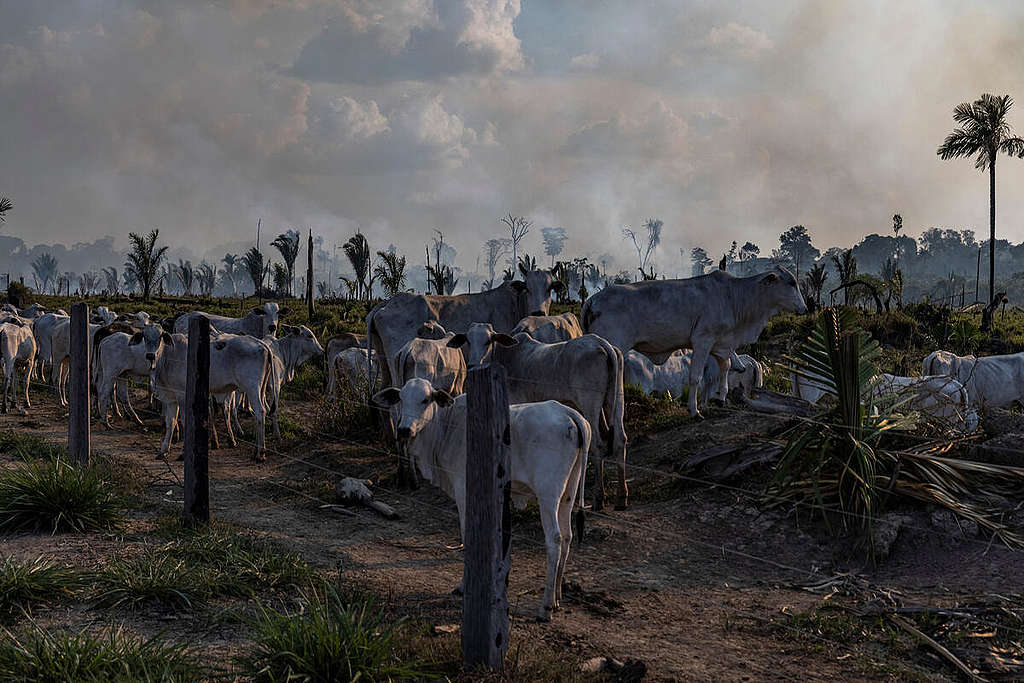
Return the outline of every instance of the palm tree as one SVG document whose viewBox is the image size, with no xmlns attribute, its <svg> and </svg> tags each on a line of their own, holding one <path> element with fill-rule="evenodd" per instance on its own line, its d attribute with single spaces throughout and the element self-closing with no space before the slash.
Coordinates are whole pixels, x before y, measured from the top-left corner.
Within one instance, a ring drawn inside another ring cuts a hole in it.
<svg viewBox="0 0 1024 683">
<path fill-rule="evenodd" d="M 847 249 L 843 251 L 841 256 L 833 255 L 832 260 L 840 278 L 840 286 L 847 285 L 857 277 L 857 262 L 852 249 Z M 847 286 L 844 290 L 844 305 L 849 305 L 849 293 L 850 287 Z"/>
<path fill-rule="evenodd" d="M 94 271 L 88 271 L 79 277 L 79 290 L 83 295 L 88 296 L 92 294 L 94 290 L 98 288 L 100 281 L 100 274 Z"/>
<path fill-rule="evenodd" d="M 105 282 L 105 288 L 110 295 L 117 296 L 119 292 L 119 280 L 117 268 L 112 266 L 103 268 L 102 272 Z"/>
<path fill-rule="evenodd" d="M 387 297 L 392 297 L 405 288 L 406 280 L 406 258 L 393 251 L 378 251 L 379 260 L 373 272 L 379 279 Z"/>
<path fill-rule="evenodd" d="M 57 277 L 58 261 L 52 254 L 44 253 L 30 263 L 33 273 L 37 280 L 40 293 L 45 292 L 47 284 L 52 284 L 56 285 Z M 53 293 L 57 294 L 56 287 Z"/>
<path fill-rule="evenodd" d="M 299 235 L 297 231 L 290 229 L 275 238 L 271 244 L 280 252 L 281 256 L 284 261 L 288 279 L 287 288 L 287 295 L 292 296 L 292 286 L 294 279 L 294 272 L 295 264 L 299 251 Z"/>
<path fill-rule="evenodd" d="M 6 196 L 0 194 L 0 222 L 5 222 L 5 214 L 13 208 L 13 202 Z"/>
<path fill-rule="evenodd" d="M 122 285 L 125 292 L 129 294 L 135 290 L 138 285 L 138 281 L 136 278 L 134 273 L 127 269 L 122 272 Z"/>
<path fill-rule="evenodd" d="M 365 236 L 358 232 L 343 245 L 343 249 L 352 266 L 355 276 L 357 287 L 356 296 L 361 297 L 366 291 L 366 282 L 371 269 L 371 251 Z"/>
<path fill-rule="evenodd" d="M 286 294 L 290 283 L 288 269 L 283 265 L 277 262 L 273 262 L 271 271 L 272 279 L 274 284 L 275 294 L 280 297 Z"/>
<path fill-rule="evenodd" d="M 222 260 L 224 266 L 221 270 L 221 274 L 226 280 L 230 282 L 233 296 L 237 297 L 238 293 L 236 276 L 240 265 L 240 260 L 237 255 L 226 253 Z"/>
<path fill-rule="evenodd" d="M 811 312 L 817 311 L 821 304 L 821 293 L 827 278 L 827 274 L 825 266 L 822 262 L 811 267 L 805 277 L 807 288 L 812 297 L 812 307 Z"/>
<path fill-rule="evenodd" d="M 198 281 L 201 293 L 205 297 L 211 296 L 216 283 L 217 272 L 215 268 L 207 262 L 203 261 L 196 270 L 196 278 Z"/>
<path fill-rule="evenodd" d="M 168 250 L 167 246 L 156 247 L 159 231 L 155 229 L 144 237 L 135 233 L 130 233 L 129 238 L 131 245 L 131 250 L 128 254 L 125 264 L 125 269 L 135 281 L 141 285 L 144 300 L 148 300 L 153 286 L 157 279 L 160 266 Z"/>
<path fill-rule="evenodd" d="M 255 293 L 258 297 L 262 293 L 264 279 L 269 269 L 269 263 L 264 264 L 264 256 L 255 245 L 249 249 L 241 259 L 242 264 L 253 284 Z"/>
<path fill-rule="evenodd" d="M 175 275 L 181 284 L 185 296 L 191 296 L 193 287 L 195 282 L 195 270 L 190 260 L 183 260 L 179 259 L 179 263 L 175 269 Z"/>
<path fill-rule="evenodd" d="M 944 160 L 974 156 L 976 169 L 989 172 L 990 228 L 989 251 L 989 302 L 995 299 L 995 277 L 996 203 L 995 199 L 996 185 L 995 165 L 997 155 L 1002 152 L 1012 156 L 1024 157 L 1024 139 L 1015 136 L 1005 118 L 1014 101 L 1009 95 L 997 96 L 986 93 L 973 103 L 962 103 L 956 106 L 953 113 L 954 121 L 961 126 L 952 131 L 937 150 L 937 154 Z"/>
</svg>

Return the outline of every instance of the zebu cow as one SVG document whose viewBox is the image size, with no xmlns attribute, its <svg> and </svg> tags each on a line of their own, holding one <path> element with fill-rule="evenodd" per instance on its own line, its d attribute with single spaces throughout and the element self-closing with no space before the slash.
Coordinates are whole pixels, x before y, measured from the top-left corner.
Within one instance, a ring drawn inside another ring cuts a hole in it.
<svg viewBox="0 0 1024 683">
<path fill-rule="evenodd" d="M 173 329 L 176 333 L 187 334 L 190 319 L 196 316 L 203 316 L 209 319 L 212 326 L 222 333 L 248 335 L 262 339 L 276 334 L 279 318 L 289 312 L 289 308 L 280 308 L 276 302 L 265 302 L 262 308 L 255 307 L 243 318 L 235 318 L 211 314 L 200 311 L 194 311 L 181 316 L 175 320 Z"/>
<path fill-rule="evenodd" d="M 631 349 L 624 357 L 624 383 L 638 385 L 644 393 L 662 393 L 677 397 L 682 396 L 688 383 L 692 351 L 688 350 L 674 352 L 663 364 L 657 365 L 643 354 Z M 741 386 L 745 396 L 751 396 L 754 390 L 763 387 L 764 368 L 757 360 L 746 354 L 737 355 L 740 363 L 730 363 L 729 386 Z M 709 364 L 705 368 L 701 384 L 701 392 L 706 397 L 716 394 L 718 387 L 718 368 Z"/>
<path fill-rule="evenodd" d="M 583 332 L 577 317 L 572 313 L 564 313 L 557 316 L 541 316 L 531 315 L 523 318 L 511 332 L 511 334 L 526 333 L 538 341 L 546 343 L 555 343 L 581 337 Z"/>
<path fill-rule="evenodd" d="M 447 343 L 455 348 L 468 345 L 468 365 L 472 367 L 488 360 L 504 366 L 508 375 L 508 393 L 510 403 L 523 403 L 547 400 L 555 400 L 572 406 L 581 412 L 593 428 L 592 451 L 598 472 L 595 508 L 603 507 L 603 484 L 604 460 L 609 457 L 616 462 L 618 478 L 618 509 L 626 508 L 628 495 L 625 477 L 625 468 L 627 439 L 624 431 L 623 362 L 621 352 L 601 337 L 590 335 L 554 344 L 540 343 L 524 332 L 513 337 L 495 332 L 489 323 L 474 323 L 465 334 L 457 334 Z"/>
<path fill-rule="evenodd" d="M 48 366 L 52 366 L 52 335 L 55 327 L 59 321 L 68 319 L 67 314 L 58 312 L 44 313 L 34 320 L 32 328 L 37 344 L 37 357 L 40 362 L 42 372 L 45 374 Z"/>
<path fill-rule="evenodd" d="M 58 320 L 54 326 L 50 338 L 51 365 L 50 382 L 57 389 L 59 401 L 62 406 L 67 406 L 67 384 L 70 372 L 70 336 L 71 321 L 69 317 Z M 87 326 L 87 353 L 91 355 L 92 349 L 92 340 L 95 333 L 101 326 L 90 322 Z"/>
<path fill-rule="evenodd" d="M 0 359 L 2 357 L 4 377 L 2 405 L 2 412 L 7 413 L 7 400 L 10 392 L 13 407 L 17 409 L 19 391 L 15 383 L 17 369 L 23 372 L 23 390 L 25 405 L 22 412 L 26 414 L 31 405 L 29 397 L 29 383 L 36 356 L 36 341 L 29 326 L 17 323 L 7 322 L 0 325 Z"/>
<path fill-rule="evenodd" d="M 273 423 L 275 436 L 280 439 L 279 416 L 281 387 L 283 383 L 292 381 L 298 367 L 310 359 L 323 355 L 324 351 L 311 329 L 304 325 L 297 326 L 283 325 L 279 328 L 284 335 L 276 339 L 270 335 L 263 340 L 273 353 L 276 370 L 273 374 L 273 380 L 268 387 L 267 396 Z"/>
<path fill-rule="evenodd" d="M 327 396 L 331 398 L 335 397 L 337 393 L 337 376 L 335 372 L 338 356 L 348 348 L 368 348 L 366 335 L 345 332 L 331 337 L 325 344 L 325 357 L 327 373 Z"/>
<path fill-rule="evenodd" d="M 133 378 L 148 381 L 165 348 L 173 343 L 172 336 L 156 324 L 149 324 L 139 330 L 129 327 L 125 330 L 114 330 L 109 326 L 96 331 L 93 340 L 93 376 L 97 391 L 98 411 L 104 426 L 111 429 L 109 414 L 112 400 L 116 411 L 115 389 L 119 394 L 128 415 L 141 425 L 141 421 L 130 402 L 127 386 L 120 379 Z"/>
<path fill-rule="evenodd" d="M 591 296 L 583 305 L 583 330 L 602 336 L 623 352 L 636 349 L 657 362 L 662 362 L 676 349 L 693 348 L 689 380 L 689 409 L 692 416 L 700 416 L 697 406 L 697 389 L 709 357 L 714 355 L 719 367 L 718 401 L 723 401 L 728 391 L 728 374 L 735 348 L 756 341 L 770 317 L 782 311 L 807 312 L 794 275 L 778 266 L 773 271 L 755 276 L 739 278 L 720 270 L 698 277 L 680 280 L 655 280 L 609 286 Z"/>
<path fill-rule="evenodd" d="M 367 349 L 359 347 L 351 347 L 336 355 L 332 372 L 338 377 L 335 392 L 343 379 L 353 392 L 362 392 L 365 397 L 371 376 L 379 380 L 378 358 L 375 353 Z M 374 381 L 373 389 L 379 388 L 379 382 Z"/>
<path fill-rule="evenodd" d="M 34 303 L 24 309 L 18 310 L 16 308 L 15 312 L 22 317 L 34 320 L 46 312 L 46 308 L 42 304 Z"/>
<path fill-rule="evenodd" d="M 572 538 L 571 515 L 585 467 L 591 432 L 590 426 L 579 412 L 554 401 L 510 406 L 510 438 L 509 467 L 512 501 L 521 509 L 532 495 L 538 500 L 545 540 L 547 563 L 545 587 L 537 618 L 546 622 L 560 601 L 562 580 Z M 419 378 L 408 381 L 401 389 L 390 387 L 375 395 L 375 401 L 384 406 L 397 406 L 400 414 L 398 433 L 423 476 L 455 500 L 459 512 L 460 532 L 464 538 L 466 523 L 466 427 L 467 405 L 465 396 L 454 398 Z"/>
<path fill-rule="evenodd" d="M 873 391 L 873 395 L 877 398 L 893 397 L 898 400 L 909 397 L 905 404 L 901 402 L 897 407 L 901 408 L 905 405 L 908 410 L 915 411 L 941 422 L 947 427 L 963 430 L 967 434 L 978 428 L 979 418 L 977 410 L 971 407 L 967 389 L 957 380 L 949 376 L 942 375 L 915 377 L 905 377 L 882 373 Z"/>
<path fill-rule="evenodd" d="M 405 343 L 416 337 L 416 332 L 425 321 L 436 321 L 448 331 L 465 332 L 473 322 L 490 322 L 498 332 L 510 332 L 524 316 L 531 314 L 548 315 L 552 291 L 561 291 L 565 286 L 553 277 L 549 271 L 535 270 L 527 274 L 523 281 L 507 281 L 495 288 L 484 292 L 449 296 L 435 295 L 419 295 L 402 292 L 376 306 L 367 316 L 367 334 L 371 347 L 381 356 L 382 382 L 384 386 L 395 386 L 397 372 L 394 363 L 397 352 Z"/>
<path fill-rule="evenodd" d="M 959 356 L 951 352 L 943 350 L 937 350 L 926 356 L 922 363 L 922 375 L 944 375 L 957 378 L 964 377 L 961 381 L 965 381 L 977 358 L 973 355 Z"/>
<path fill-rule="evenodd" d="M 411 378 L 420 378 L 429 381 L 435 388 L 442 389 L 454 396 L 463 394 L 467 368 L 463 354 L 458 349 L 449 347 L 448 343 L 455 335 L 433 321 L 429 321 L 420 327 L 415 338 L 406 343 L 398 352 L 394 363 L 397 372 L 396 383 L 402 386 Z"/>
<path fill-rule="evenodd" d="M 115 312 L 104 306 L 99 306 L 92 310 L 89 322 L 100 325 L 109 325 L 119 318 Z"/>
</svg>

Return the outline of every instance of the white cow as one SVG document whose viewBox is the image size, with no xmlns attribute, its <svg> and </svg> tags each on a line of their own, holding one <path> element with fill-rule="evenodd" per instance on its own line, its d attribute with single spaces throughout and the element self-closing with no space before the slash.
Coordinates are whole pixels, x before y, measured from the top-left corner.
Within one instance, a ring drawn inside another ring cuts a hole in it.
<svg viewBox="0 0 1024 683">
<path fill-rule="evenodd" d="M 22 324 L 6 322 L 0 325 L 0 352 L 3 364 L 4 379 L 2 405 L 3 412 L 7 413 L 7 400 L 10 393 L 13 407 L 17 409 L 19 391 L 15 383 L 17 369 L 23 372 L 23 390 L 25 406 L 21 411 L 26 414 L 31 405 L 29 397 L 29 383 L 36 356 L 36 343 L 30 327 Z"/>
<path fill-rule="evenodd" d="M 119 394 L 128 414 L 138 423 L 142 422 L 131 405 L 126 384 L 118 379 L 134 378 L 148 381 L 166 346 L 173 344 L 172 337 L 158 325 L 150 324 L 137 331 L 115 331 L 94 341 L 93 362 L 93 381 L 97 390 L 98 412 L 105 427 L 111 428 L 109 413 L 112 401 L 116 412 L 115 389 Z M 97 332 L 96 338 L 102 335 L 110 328 L 104 328 Z"/>
<path fill-rule="evenodd" d="M 104 306 L 99 306 L 92 310 L 92 313 L 90 317 L 90 322 L 103 326 L 112 324 L 116 320 L 118 319 L 118 315 L 115 312 Z"/>
<path fill-rule="evenodd" d="M 203 316 L 209 319 L 212 326 L 221 332 L 242 335 L 249 335 L 262 339 L 276 334 L 280 316 L 286 315 L 289 311 L 288 307 L 280 308 L 276 302 L 265 302 L 262 308 L 254 307 L 244 318 L 235 318 L 206 313 L 201 311 L 194 311 L 181 316 L 174 323 L 174 332 L 188 335 L 189 320 L 196 316 Z"/>
<path fill-rule="evenodd" d="M 53 327 L 50 337 L 51 366 L 50 383 L 56 388 L 60 404 L 66 407 L 68 403 L 67 398 L 67 384 L 70 372 L 70 336 L 71 318 L 60 318 Z M 91 355 L 92 351 L 92 340 L 95 333 L 101 326 L 89 322 L 87 332 L 87 353 Z"/>
<path fill-rule="evenodd" d="M 367 348 L 366 335 L 345 332 L 331 337 L 325 345 L 325 356 L 327 372 L 327 397 L 332 398 L 337 396 L 338 377 L 335 372 L 339 355 L 347 349 L 355 347 Z"/>
<path fill-rule="evenodd" d="M 341 385 L 342 379 L 353 392 L 366 394 L 366 388 L 369 383 L 367 371 L 369 365 L 370 373 L 375 379 L 379 380 L 378 363 L 377 355 L 368 349 L 359 347 L 349 347 L 336 355 L 332 372 L 337 378 L 336 387 Z M 375 389 L 380 382 L 375 381 Z M 334 393 L 337 395 L 337 388 Z"/>
<path fill-rule="evenodd" d="M 510 437 L 509 472 L 513 502 L 521 509 L 530 497 L 538 499 L 547 557 L 546 581 L 538 618 L 546 622 L 560 601 L 562 580 L 572 539 L 571 514 L 577 499 L 576 493 L 585 470 L 591 427 L 579 412 L 554 401 L 510 405 Z M 466 523 L 466 396 L 453 398 L 446 392 L 434 388 L 425 379 L 411 379 L 400 389 L 390 387 L 377 394 L 374 399 L 382 405 L 399 407 L 398 434 L 424 477 L 453 498 L 458 508 L 461 533 L 464 539 Z"/>
<path fill-rule="evenodd" d="M 719 368 L 719 385 L 717 399 L 723 402 L 728 391 L 728 375 L 735 349 L 756 341 L 770 318 L 781 311 L 806 312 L 806 306 L 794 276 L 785 269 L 776 267 L 772 272 L 739 279 L 719 269 L 707 275 L 681 280 L 652 280 L 606 287 L 589 298 L 583 306 L 583 327 L 585 332 L 601 335 L 624 353 L 631 349 L 640 351 L 656 362 L 662 362 L 676 349 L 693 348 L 689 382 L 689 408 L 691 415 L 698 416 L 697 389 L 710 355 L 716 358 Z"/>
<path fill-rule="evenodd" d="M 407 342 L 397 353 L 394 362 L 397 374 L 396 383 L 402 387 L 409 379 L 416 378 L 425 379 L 437 388 L 442 389 L 455 396 L 463 393 L 467 370 L 466 362 L 462 353 L 458 349 L 450 347 L 448 343 L 456 335 L 446 331 L 439 323 L 428 321 L 418 329 L 417 337 Z"/>
<path fill-rule="evenodd" d="M 546 343 L 555 343 L 581 337 L 583 332 L 578 319 L 573 313 L 568 312 L 557 316 L 546 316 L 532 315 L 522 318 L 510 334 L 526 333 L 538 341 Z"/>
<path fill-rule="evenodd" d="M 41 370 L 45 376 L 47 368 L 52 366 L 52 335 L 55 327 L 59 321 L 68 319 L 67 314 L 62 312 L 43 313 L 34 320 L 32 329 L 37 343 L 37 358 L 40 362 Z"/>
<path fill-rule="evenodd" d="M 979 421 L 978 411 L 971 407 L 968 390 L 956 379 L 943 375 L 915 377 L 906 377 L 883 373 L 879 377 L 872 394 L 877 398 L 889 398 L 896 401 L 897 410 L 905 405 L 907 409 L 926 415 L 952 428 L 960 429 L 967 433 L 973 432 L 978 427 Z"/>
<path fill-rule="evenodd" d="M 267 397 L 273 422 L 275 436 L 280 439 L 279 417 L 280 393 L 283 383 L 292 381 L 298 367 L 310 359 L 323 356 L 324 350 L 311 329 L 304 325 L 297 326 L 283 325 L 279 328 L 283 336 L 276 338 L 268 335 L 264 340 L 274 355 L 275 371 L 267 391 Z"/>
<path fill-rule="evenodd" d="M 1024 353 L 976 357 L 972 356 L 960 356 L 944 351 L 936 351 L 925 358 L 924 365 L 936 373 L 954 377 L 966 388 L 972 406 L 982 410 L 1009 406 L 1016 402 L 1024 403 Z"/>
<path fill-rule="evenodd" d="M 631 349 L 624 357 L 624 380 L 626 384 L 638 385 L 644 393 L 657 393 L 666 394 L 676 397 L 682 396 L 688 384 L 691 354 L 690 350 L 675 351 L 663 364 L 657 365 L 643 354 Z M 745 396 L 751 396 L 753 391 L 763 386 L 764 369 L 760 362 L 748 355 L 742 354 L 735 357 L 738 361 L 730 364 L 729 386 L 741 386 Z M 707 365 L 701 383 L 701 392 L 706 397 L 716 394 L 718 387 L 718 366 Z"/>
<path fill-rule="evenodd" d="M 957 378 L 962 376 L 966 378 L 977 359 L 975 355 L 959 356 L 946 350 L 937 350 L 926 356 L 922 363 L 922 375 L 945 375 Z"/>
<path fill-rule="evenodd" d="M 224 335 L 216 340 L 211 339 L 210 356 L 209 388 L 211 395 L 226 397 L 237 391 L 246 397 L 256 422 L 256 460 L 265 460 L 265 419 L 267 410 L 266 391 L 274 372 L 273 354 L 267 344 L 261 340 L 245 335 Z M 188 337 L 182 334 L 174 334 L 154 367 L 152 383 L 154 395 L 162 402 L 165 422 L 165 436 L 161 446 L 160 456 L 168 454 L 177 418 L 179 406 L 185 402 Z M 229 436 L 234 439 L 229 420 L 228 425 Z"/>
<path fill-rule="evenodd" d="M 618 508 L 625 508 L 628 501 L 625 466 L 627 441 L 624 428 L 623 361 L 621 352 L 601 337 L 590 335 L 554 344 L 540 343 L 524 332 L 513 337 L 495 332 L 490 323 L 473 323 L 465 334 L 457 334 L 447 343 L 456 348 L 466 345 L 469 368 L 490 360 L 505 367 L 508 377 L 508 394 L 510 403 L 556 400 L 578 409 L 589 422 L 593 430 L 592 447 L 598 473 L 594 507 L 603 508 L 604 459 L 609 458 L 616 462 L 618 479 Z"/>
</svg>

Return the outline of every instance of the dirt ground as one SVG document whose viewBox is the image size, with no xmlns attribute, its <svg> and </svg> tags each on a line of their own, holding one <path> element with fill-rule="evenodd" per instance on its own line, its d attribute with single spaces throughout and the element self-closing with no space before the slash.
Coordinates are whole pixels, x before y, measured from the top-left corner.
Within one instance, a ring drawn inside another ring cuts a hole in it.
<svg viewBox="0 0 1024 683">
<path fill-rule="evenodd" d="M 711 411 L 706 421 L 683 424 L 634 441 L 629 452 L 632 503 L 628 510 L 588 514 L 586 536 L 569 557 L 565 606 L 546 625 L 534 620 L 545 570 L 539 517 L 531 509 L 514 515 L 510 600 L 514 606 L 511 650 L 543 647 L 578 664 L 599 656 L 642 661 L 649 680 L 711 681 L 836 680 L 959 680 L 960 673 L 932 647 L 877 615 L 896 606 L 913 615 L 918 607 L 974 610 L 964 629 L 974 633 L 943 640 L 952 653 L 993 680 L 1024 679 L 1020 631 L 1013 635 L 1013 621 L 999 620 L 1000 646 L 987 645 L 984 616 L 1002 599 L 1006 610 L 1019 610 L 1024 583 L 1020 555 L 978 536 L 964 536 L 934 523 L 930 510 L 909 508 L 889 557 L 874 564 L 846 551 L 805 514 L 765 507 L 763 470 L 720 486 L 674 474 L 682 457 L 717 444 L 753 442 L 774 427 L 774 418 L 725 409 Z M 460 623 L 460 600 L 450 593 L 462 574 L 455 506 L 429 485 L 414 491 L 392 488 L 393 459 L 380 444 L 354 444 L 310 432 L 312 403 L 289 401 L 283 411 L 300 432 L 279 443 L 270 437 L 267 462 L 254 464 L 248 445 L 211 452 L 211 504 L 213 516 L 279 540 L 319 568 L 339 571 L 348 580 L 390 597 L 400 613 L 437 626 Z M 136 513 L 123 531 L 113 534 L 8 537 L 2 541 L 5 552 L 28 557 L 43 555 L 85 567 L 100 566 L 108 555 L 145 542 L 154 515 L 182 507 L 182 463 L 156 460 L 162 425 L 149 415 L 144 429 L 115 418 L 113 432 L 93 425 L 93 449 L 138 466 L 147 482 L 147 507 Z M 244 646 L 229 626 L 214 624 L 202 633 L 174 615 L 142 614 L 122 617 L 140 630 L 158 631 L 186 640 L 215 660 L 225 660 Z M 347 515 L 330 506 L 334 481 L 348 474 L 377 482 L 376 496 L 397 510 L 402 518 L 390 522 L 361 507 Z M 35 391 L 31 416 L 0 415 L 0 427 L 35 432 L 59 441 L 66 439 L 66 416 L 48 393 Z M 42 625 L 81 624 L 108 618 L 82 607 L 49 610 L 40 620 Z M 927 623 L 934 636 L 942 623 Z"/>
</svg>

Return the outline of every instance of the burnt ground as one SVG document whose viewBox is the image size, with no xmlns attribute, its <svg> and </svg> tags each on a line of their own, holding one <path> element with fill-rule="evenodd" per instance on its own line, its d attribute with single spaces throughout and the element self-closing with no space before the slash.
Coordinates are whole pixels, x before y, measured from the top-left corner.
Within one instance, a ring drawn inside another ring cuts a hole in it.
<svg viewBox="0 0 1024 683">
<path fill-rule="evenodd" d="M 940 520 L 923 506 L 901 508 L 903 523 L 887 557 L 870 560 L 835 538 L 805 511 L 767 505 L 762 493 L 769 474 L 762 467 L 721 485 L 675 473 L 683 457 L 721 443 L 753 444 L 776 427 L 777 418 L 719 408 L 700 423 L 684 419 L 633 441 L 629 451 L 632 502 L 628 510 L 588 514 L 586 538 L 570 554 L 565 605 L 547 625 L 534 621 L 544 574 L 543 537 L 535 507 L 514 514 L 510 601 L 515 605 L 510 656 L 519 658 L 512 671 L 530 671 L 528 658 L 551 658 L 562 665 L 549 676 L 565 678 L 592 657 L 642 660 L 649 680 L 958 680 L 962 674 L 932 646 L 897 622 L 902 619 L 991 680 L 1024 679 L 1024 623 L 1021 619 L 1022 555 Z M 345 581 L 387 597 L 395 612 L 426 626 L 459 624 L 460 600 L 449 591 L 460 582 L 461 560 L 455 506 L 429 485 L 412 491 L 393 486 L 394 459 L 379 442 L 362 443 L 312 432 L 317 403 L 291 400 L 284 405 L 286 439 L 267 438 L 271 451 L 265 463 L 254 464 L 248 445 L 211 451 L 211 505 L 214 518 L 280 541 L 327 574 L 339 572 Z M 114 432 L 93 426 L 93 448 L 130 467 L 145 484 L 140 506 L 117 533 L 48 536 L 24 535 L 3 538 L 4 552 L 25 557 L 44 556 L 85 568 L 101 568 L 110 556 L 132 552 L 151 542 L 159 518 L 180 513 L 182 463 L 155 460 L 163 425 L 150 415 L 143 429 L 116 419 Z M 208 608 L 204 615 L 105 612 L 79 603 L 42 610 L 35 618 L 41 626 L 90 627 L 117 623 L 142 634 L 159 633 L 188 643 L 208 661 L 227 663 L 248 646 L 250 633 Z M 332 507 L 334 482 L 343 474 L 373 480 L 378 498 L 396 509 L 401 518 L 390 522 L 361 507 L 346 514 Z M 48 394 L 37 391 L 31 416 L 0 415 L 0 427 L 41 434 L 58 442 L 66 438 L 66 415 Z M 425 636 L 419 646 L 437 658 L 458 657 L 458 634 L 442 627 L 440 635 Z M 539 668 L 512 678 L 543 678 Z"/>
</svg>

